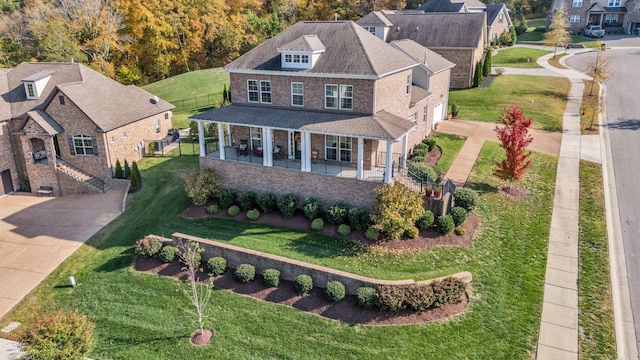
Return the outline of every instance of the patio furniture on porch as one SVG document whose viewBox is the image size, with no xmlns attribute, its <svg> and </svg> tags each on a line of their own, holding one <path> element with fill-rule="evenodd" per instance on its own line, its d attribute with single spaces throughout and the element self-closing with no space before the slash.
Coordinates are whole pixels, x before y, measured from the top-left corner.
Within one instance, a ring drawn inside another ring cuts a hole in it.
<svg viewBox="0 0 640 360">
<path fill-rule="evenodd" d="M 276 160 L 280 159 L 282 158 L 284 154 L 281 150 L 281 146 L 279 145 L 278 145 L 274 147 L 273 152 L 273 159 Z"/>
<path fill-rule="evenodd" d="M 248 156 L 249 152 L 248 145 L 248 140 L 244 139 L 242 140 L 240 140 L 240 144 L 236 147 L 236 155 L 238 156 L 242 155 L 243 156 Z"/>
<path fill-rule="evenodd" d="M 262 156 L 263 154 L 263 149 L 262 147 L 258 147 L 254 149 L 254 155 L 258 156 Z"/>
</svg>

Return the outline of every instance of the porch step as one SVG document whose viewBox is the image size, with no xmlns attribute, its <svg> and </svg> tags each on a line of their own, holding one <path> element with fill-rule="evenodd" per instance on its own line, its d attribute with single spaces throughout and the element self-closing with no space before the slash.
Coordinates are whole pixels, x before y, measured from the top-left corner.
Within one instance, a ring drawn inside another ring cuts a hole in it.
<svg viewBox="0 0 640 360">
<path fill-rule="evenodd" d="M 58 170 L 66 174 L 72 178 L 87 185 L 98 192 L 105 192 L 110 186 L 110 184 L 84 171 L 79 168 L 59 159 L 58 158 L 58 163 L 63 165 L 58 167 Z"/>
<path fill-rule="evenodd" d="M 405 169 L 400 169 L 393 178 L 394 181 L 401 183 L 413 190 L 421 194 L 422 195 L 423 190 L 420 184 L 415 180 L 409 176 L 407 174 L 407 170 Z"/>
</svg>

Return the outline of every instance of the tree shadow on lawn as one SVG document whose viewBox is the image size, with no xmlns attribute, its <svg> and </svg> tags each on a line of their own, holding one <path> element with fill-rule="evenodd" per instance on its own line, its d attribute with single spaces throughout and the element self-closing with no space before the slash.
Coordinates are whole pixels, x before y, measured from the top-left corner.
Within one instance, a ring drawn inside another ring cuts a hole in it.
<svg viewBox="0 0 640 360">
<path fill-rule="evenodd" d="M 492 193 L 496 193 L 498 192 L 498 188 L 489 184 L 480 182 L 466 182 L 464 186 L 464 188 L 469 188 L 476 191 L 479 195 L 483 195 Z"/>
</svg>

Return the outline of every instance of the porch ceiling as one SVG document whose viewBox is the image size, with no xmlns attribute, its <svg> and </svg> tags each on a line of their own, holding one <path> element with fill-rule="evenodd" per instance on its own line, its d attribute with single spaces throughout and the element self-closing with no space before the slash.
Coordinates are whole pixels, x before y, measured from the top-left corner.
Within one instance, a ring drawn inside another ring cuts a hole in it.
<svg viewBox="0 0 640 360">
<path fill-rule="evenodd" d="M 233 104 L 190 117 L 190 119 L 225 123 L 234 125 L 264 127 L 287 130 L 350 136 L 386 140 L 397 140 L 416 126 L 413 122 L 384 111 L 378 113 L 374 115 L 367 115 L 351 113 L 334 113 L 248 105 Z"/>
</svg>

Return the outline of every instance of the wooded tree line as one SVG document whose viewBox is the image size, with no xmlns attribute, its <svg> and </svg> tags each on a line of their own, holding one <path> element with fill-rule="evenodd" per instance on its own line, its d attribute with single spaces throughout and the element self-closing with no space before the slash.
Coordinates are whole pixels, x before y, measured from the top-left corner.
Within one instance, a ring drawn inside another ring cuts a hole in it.
<svg viewBox="0 0 640 360">
<path fill-rule="evenodd" d="M 308 20 L 357 19 L 373 10 L 416 8 L 423 0 L 31 0 L 0 0 L 0 66 L 14 66 L 23 61 L 76 61 L 85 63 L 104 74 L 126 84 L 143 84 L 194 69 L 222 66 L 298 21 Z M 530 11 L 533 2 L 550 0 L 508 0 L 527 4 L 523 11 Z"/>
</svg>

